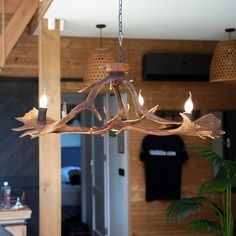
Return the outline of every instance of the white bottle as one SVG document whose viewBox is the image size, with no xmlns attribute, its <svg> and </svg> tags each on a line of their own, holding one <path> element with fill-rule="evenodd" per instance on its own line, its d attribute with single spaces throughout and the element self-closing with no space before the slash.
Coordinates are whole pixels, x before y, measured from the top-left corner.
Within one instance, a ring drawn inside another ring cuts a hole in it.
<svg viewBox="0 0 236 236">
<path fill-rule="evenodd" d="M 6 208 L 10 208 L 11 206 L 11 188 L 8 184 L 8 182 L 4 182 L 2 187 L 1 188 L 1 197 L 2 201 L 1 203 L 1 207 Z"/>
</svg>

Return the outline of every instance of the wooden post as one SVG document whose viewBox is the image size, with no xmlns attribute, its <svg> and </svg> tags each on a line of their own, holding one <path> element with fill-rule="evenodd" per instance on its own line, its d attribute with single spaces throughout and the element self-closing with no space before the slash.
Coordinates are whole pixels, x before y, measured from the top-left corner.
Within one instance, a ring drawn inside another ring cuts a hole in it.
<svg viewBox="0 0 236 236">
<path fill-rule="evenodd" d="M 39 205 L 40 211 L 40 236 L 61 236 L 61 159 L 61 150 L 60 135 L 56 134 L 51 134 L 39 138 L 39 179 L 40 191 L 39 189 L 40 201 Z M 48 100 L 48 116 L 49 116 L 55 119 L 60 119 L 60 96 L 61 92 L 60 85 L 60 40 L 59 21 L 56 20 L 56 30 L 48 30 L 47 25 L 47 19 L 41 19 L 39 23 L 39 95 L 40 97 L 45 89 Z"/>
</svg>

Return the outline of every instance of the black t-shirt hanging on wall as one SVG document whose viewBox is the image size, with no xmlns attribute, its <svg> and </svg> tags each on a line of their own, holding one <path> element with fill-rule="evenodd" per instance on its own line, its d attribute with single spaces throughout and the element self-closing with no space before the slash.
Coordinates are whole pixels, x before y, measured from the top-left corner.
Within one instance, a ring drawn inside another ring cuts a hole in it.
<svg viewBox="0 0 236 236">
<path fill-rule="evenodd" d="M 148 135 L 143 138 L 141 153 L 140 157 L 143 162 L 145 167 L 146 187 L 146 200 L 149 201 L 156 200 L 179 199 L 181 194 L 181 179 L 182 165 L 184 161 L 188 159 L 187 154 L 185 150 L 183 141 L 180 137 L 176 135 L 166 136 L 160 136 Z"/>
</svg>

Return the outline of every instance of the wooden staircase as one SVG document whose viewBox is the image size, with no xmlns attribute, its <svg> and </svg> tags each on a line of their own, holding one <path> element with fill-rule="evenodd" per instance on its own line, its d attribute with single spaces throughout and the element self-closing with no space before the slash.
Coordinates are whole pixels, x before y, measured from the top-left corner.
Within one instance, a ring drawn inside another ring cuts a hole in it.
<svg viewBox="0 0 236 236">
<path fill-rule="evenodd" d="M 45 0 L 41 1 L 37 0 L 1 0 L 0 8 L 1 16 L 1 25 L 0 48 L 0 68 L 4 69 L 4 67 L 10 66 L 14 67 L 14 65 L 8 65 L 6 62 L 9 55 L 19 39 L 24 32 L 29 33 L 27 34 L 32 34 L 37 27 L 39 19 L 43 16 L 53 0 Z"/>
</svg>

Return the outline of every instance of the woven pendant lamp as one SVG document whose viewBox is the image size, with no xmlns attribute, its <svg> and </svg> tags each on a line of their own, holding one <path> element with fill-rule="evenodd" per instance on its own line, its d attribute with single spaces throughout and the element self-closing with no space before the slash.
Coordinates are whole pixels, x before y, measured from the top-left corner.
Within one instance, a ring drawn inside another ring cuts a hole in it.
<svg viewBox="0 0 236 236">
<path fill-rule="evenodd" d="M 113 54 L 111 49 L 105 48 L 102 47 L 102 29 L 106 27 L 107 26 L 103 24 L 99 24 L 95 27 L 100 29 L 100 48 L 94 49 L 90 55 L 88 60 L 87 67 L 85 74 L 85 77 L 84 82 L 88 84 L 92 83 L 97 82 L 105 78 L 108 74 L 106 71 L 106 64 L 115 62 L 114 54 Z"/>
<path fill-rule="evenodd" d="M 231 40 L 231 32 L 235 32 L 235 29 L 231 28 L 225 30 L 229 35 L 229 39 L 227 40 L 222 41 L 218 43 L 215 49 L 211 63 L 210 74 L 210 82 L 236 82 L 236 40 Z"/>
</svg>

